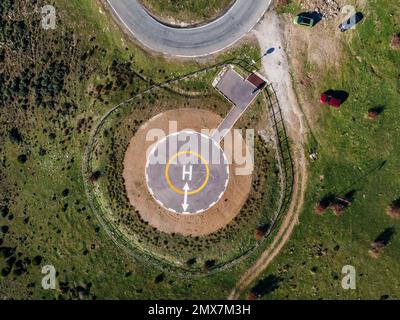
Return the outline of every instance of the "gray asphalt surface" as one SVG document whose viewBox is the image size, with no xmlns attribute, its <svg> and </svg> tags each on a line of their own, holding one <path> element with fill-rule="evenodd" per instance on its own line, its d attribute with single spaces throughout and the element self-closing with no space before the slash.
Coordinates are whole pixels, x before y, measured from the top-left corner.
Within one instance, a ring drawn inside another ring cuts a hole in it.
<svg viewBox="0 0 400 320">
<path fill-rule="evenodd" d="M 155 51 L 170 55 L 186 57 L 195 57 L 208 55 L 220 51 L 236 42 L 252 29 L 262 17 L 270 5 L 271 0 L 237 0 L 235 4 L 221 17 L 203 26 L 191 28 L 175 28 L 162 24 L 149 15 L 139 3 L 138 0 L 106 0 L 112 9 L 115 15 L 129 32 L 144 45 Z"/>
<path fill-rule="evenodd" d="M 146 182 L 149 190 L 154 199 L 163 207 L 171 212 L 183 214 L 197 214 L 206 211 L 217 203 L 221 198 L 227 187 L 229 179 L 229 167 L 227 159 L 219 145 L 209 137 L 193 131 L 182 131 L 178 133 L 169 135 L 158 143 L 149 155 L 148 161 L 146 167 Z M 179 152 L 186 152 L 193 151 L 201 155 L 206 162 L 209 169 L 209 176 L 206 180 L 206 168 L 204 164 L 197 156 L 191 155 L 183 155 L 176 158 L 172 161 L 173 157 Z M 166 178 L 166 174 L 167 163 L 170 163 L 168 174 L 171 183 L 180 193 L 172 189 Z M 186 202 L 184 192 L 186 183 L 189 191 L 196 192 L 193 194 L 188 194 Z M 183 173 L 191 171 L 191 175 Z M 186 203 L 188 208 L 182 207 Z"/>
</svg>

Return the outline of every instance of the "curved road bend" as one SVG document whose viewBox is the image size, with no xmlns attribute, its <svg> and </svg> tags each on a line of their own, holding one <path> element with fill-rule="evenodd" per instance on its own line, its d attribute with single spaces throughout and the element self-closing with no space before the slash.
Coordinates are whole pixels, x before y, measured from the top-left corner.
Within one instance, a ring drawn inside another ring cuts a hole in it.
<svg viewBox="0 0 400 320">
<path fill-rule="evenodd" d="M 127 30 L 140 42 L 147 47 L 155 51 L 174 56 L 189 57 L 196 57 L 208 55 L 219 51 L 228 47 L 240 39 L 254 27 L 263 16 L 270 5 L 272 0 L 237 0 L 231 8 L 222 16 L 206 25 L 190 28 L 176 28 L 164 25 L 150 16 L 147 12 L 137 0 L 106 0 L 116 16 Z"/>
</svg>

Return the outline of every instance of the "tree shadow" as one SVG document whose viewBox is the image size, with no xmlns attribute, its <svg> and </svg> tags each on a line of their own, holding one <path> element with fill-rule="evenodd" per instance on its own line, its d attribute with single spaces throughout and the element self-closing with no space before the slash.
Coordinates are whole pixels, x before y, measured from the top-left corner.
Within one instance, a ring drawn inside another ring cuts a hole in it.
<svg viewBox="0 0 400 320">
<path fill-rule="evenodd" d="M 356 12 L 356 13 L 345 21 L 342 22 L 339 27 L 341 31 L 341 32 L 345 32 L 350 29 L 354 27 L 360 22 L 363 20 L 364 16 L 364 14 L 360 12 Z"/>
<path fill-rule="evenodd" d="M 353 190 L 359 183 L 367 178 L 374 173 L 380 170 L 386 165 L 388 161 L 386 160 L 382 161 L 381 163 L 381 161 L 372 167 L 365 173 L 363 175 L 351 182 L 349 186 L 345 189 L 340 191 L 339 194 L 346 194 L 351 191 L 347 191 L 349 190 Z M 358 188 L 359 190 L 361 189 L 359 188 Z"/>
<path fill-rule="evenodd" d="M 356 23 L 358 23 L 364 19 L 364 14 L 361 12 L 357 12 L 355 15 L 355 19 Z"/>
<path fill-rule="evenodd" d="M 216 260 L 209 260 L 205 261 L 203 268 L 204 270 L 208 272 L 209 271 L 216 265 Z"/>
<path fill-rule="evenodd" d="M 283 279 L 274 275 L 270 275 L 265 278 L 261 280 L 251 289 L 251 293 L 255 296 L 259 298 L 260 298 L 265 295 L 272 293 L 274 291 L 279 288 L 280 281 L 281 283 Z"/>
<path fill-rule="evenodd" d="M 392 240 L 395 233 L 395 228 L 393 227 L 391 227 L 386 229 L 375 239 L 374 243 L 381 243 L 385 246 L 387 246 L 391 241 Z"/>
<path fill-rule="evenodd" d="M 267 85 L 266 82 L 264 82 L 260 84 L 252 91 L 253 94 L 264 89 L 266 86 Z"/>
<path fill-rule="evenodd" d="M 324 93 L 342 101 L 342 103 L 346 102 L 349 96 L 349 93 L 343 90 L 338 90 L 330 89 L 324 92 Z"/>
<path fill-rule="evenodd" d="M 333 204 L 332 205 L 333 210 L 336 215 L 340 215 L 346 209 L 350 206 L 353 201 L 354 201 L 357 190 L 353 189 L 346 193 L 343 197 L 339 196 L 336 197 Z"/>
<path fill-rule="evenodd" d="M 191 259 L 187 260 L 186 264 L 188 264 L 186 265 L 190 267 L 194 265 L 195 265 L 197 261 L 196 258 L 189 258 Z"/>
<path fill-rule="evenodd" d="M 392 217 L 393 218 L 400 218 L 400 198 L 393 200 L 388 209 L 388 215 Z"/>
<path fill-rule="evenodd" d="M 368 112 L 368 113 L 372 113 L 378 115 L 382 114 L 384 112 L 385 106 L 381 105 L 374 107 L 369 109 Z"/>
<path fill-rule="evenodd" d="M 314 21 L 313 27 L 314 26 L 319 23 L 322 19 L 322 14 L 316 11 L 312 11 L 314 12 L 310 12 L 310 15 Z"/>
<path fill-rule="evenodd" d="M 266 223 L 267 224 L 261 224 L 256 230 L 256 236 L 255 236 L 257 241 L 259 241 L 263 239 L 263 238 L 267 233 L 270 227 L 270 224 Z"/>
</svg>

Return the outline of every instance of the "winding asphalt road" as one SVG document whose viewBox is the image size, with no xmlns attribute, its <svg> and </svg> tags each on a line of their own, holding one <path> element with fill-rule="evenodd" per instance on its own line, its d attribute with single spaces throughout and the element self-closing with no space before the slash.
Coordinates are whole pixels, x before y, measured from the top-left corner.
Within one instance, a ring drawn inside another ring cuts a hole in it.
<svg viewBox="0 0 400 320">
<path fill-rule="evenodd" d="M 229 10 L 222 16 L 206 25 L 190 28 L 176 28 L 163 24 L 152 17 L 142 6 L 137 0 L 106 0 L 115 15 L 125 28 L 140 42 L 145 46 L 155 51 L 169 55 L 185 57 L 194 57 L 205 56 L 219 51 L 230 46 L 241 38 L 253 28 L 263 16 L 273 0 L 237 0 Z"/>
</svg>

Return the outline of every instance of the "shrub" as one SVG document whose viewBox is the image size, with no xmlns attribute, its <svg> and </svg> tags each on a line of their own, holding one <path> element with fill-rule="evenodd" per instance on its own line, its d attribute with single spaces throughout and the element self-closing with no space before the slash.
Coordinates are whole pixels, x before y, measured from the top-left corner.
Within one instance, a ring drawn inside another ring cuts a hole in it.
<svg viewBox="0 0 400 320">
<path fill-rule="evenodd" d="M 27 155 L 23 154 L 22 154 L 17 157 L 19 158 L 17 158 L 19 162 L 23 164 L 27 162 L 28 158 Z"/>
</svg>

